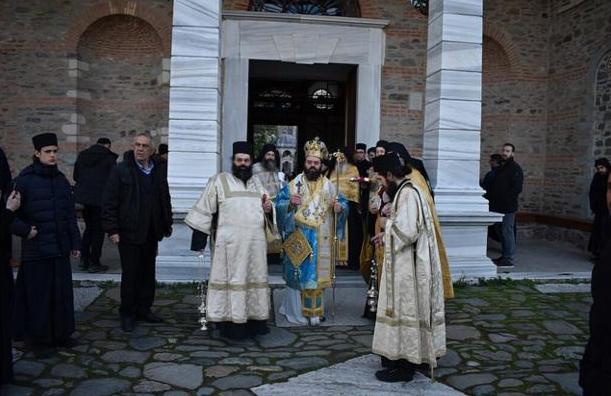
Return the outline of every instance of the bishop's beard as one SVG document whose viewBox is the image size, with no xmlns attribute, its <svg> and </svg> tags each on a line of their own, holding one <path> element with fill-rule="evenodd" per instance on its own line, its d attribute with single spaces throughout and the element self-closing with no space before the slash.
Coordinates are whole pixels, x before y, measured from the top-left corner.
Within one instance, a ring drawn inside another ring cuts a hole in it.
<svg viewBox="0 0 611 396">
<path fill-rule="evenodd" d="M 239 167 L 234 164 L 232 164 L 232 174 L 241 180 L 245 183 L 252 177 L 252 166 L 239 166 Z"/>
<path fill-rule="evenodd" d="M 321 170 L 317 168 L 311 167 L 312 168 L 307 168 L 304 173 L 308 181 L 316 181 L 321 175 Z"/>
<path fill-rule="evenodd" d="M 269 160 L 264 160 L 263 165 L 264 168 L 268 171 L 272 172 L 277 171 L 277 168 L 275 159 L 267 159 Z"/>
</svg>

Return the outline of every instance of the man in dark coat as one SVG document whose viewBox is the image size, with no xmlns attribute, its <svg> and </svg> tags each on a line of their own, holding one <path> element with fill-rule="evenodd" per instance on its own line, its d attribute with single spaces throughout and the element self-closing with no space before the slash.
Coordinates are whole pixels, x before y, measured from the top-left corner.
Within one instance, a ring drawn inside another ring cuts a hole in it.
<svg viewBox="0 0 611 396">
<path fill-rule="evenodd" d="M 22 238 L 21 263 L 16 284 L 14 317 L 15 337 L 26 341 L 37 355 L 46 356 L 57 346 L 70 346 L 75 343 L 70 337 L 75 328 L 70 254 L 77 259 L 80 255 L 80 233 L 78 228 L 71 186 L 63 173 L 58 170 L 57 163 L 58 144 L 56 134 L 44 133 L 33 137 L 35 152 L 34 162 L 23 170 L 15 180 L 17 190 L 21 195 L 21 207 L 16 213 L 12 225 L 12 232 Z"/>
<path fill-rule="evenodd" d="M 9 264 L 11 256 L 10 229 L 10 225 L 13 219 L 13 213 L 19 209 L 21 197 L 19 193 L 11 190 L 10 186 L 11 178 L 10 169 L 7 162 L 6 166 L 0 165 L 0 196 L 7 196 L 6 203 L 4 199 L 0 199 L 0 236 L 0 279 L 0 385 L 11 382 L 13 377 L 12 366 L 12 349 L 11 338 L 12 340 L 11 322 L 14 284 L 13 279 L 13 273 Z M 4 158 L 4 154 L 0 148 L 0 162 Z"/>
<path fill-rule="evenodd" d="M 152 323 L 160 323 L 162 319 L 151 311 L 155 293 L 155 265 L 158 243 L 164 237 L 170 236 L 172 232 L 172 214 L 168 184 L 165 177 L 166 172 L 162 164 L 157 163 L 151 158 L 154 150 L 151 135 L 147 132 L 137 133 L 134 139 L 133 151 L 126 154 L 126 159 L 113 169 L 105 189 L 102 206 L 102 222 L 104 231 L 108 233 L 113 243 L 118 244 L 122 267 L 120 316 L 122 329 L 127 332 L 133 331 L 136 318 Z"/>
<path fill-rule="evenodd" d="M 110 151 L 111 141 L 107 138 L 99 138 L 97 143 L 78 154 L 74 169 L 73 177 L 76 182 L 74 196 L 76 202 L 83 205 L 83 216 L 85 223 L 85 230 L 83 234 L 81 252 L 81 269 L 88 270 L 92 273 L 106 271 L 108 267 L 100 264 L 100 260 L 104 238 L 104 233 L 101 222 L 101 205 L 103 192 L 110 173 L 116 164 L 117 154 Z"/>
<path fill-rule="evenodd" d="M 591 182 L 589 193 L 590 208 L 594 216 L 593 226 L 591 236 L 589 242 L 588 249 L 596 259 L 599 255 L 601 250 L 604 246 L 605 241 L 608 237 L 606 229 L 608 225 L 609 211 L 606 200 L 607 188 L 607 181 L 611 165 L 606 158 L 600 158 L 595 161 L 596 172 Z"/>
<path fill-rule="evenodd" d="M 607 239 L 592 272 L 591 282 L 592 304 L 589 316 L 589 325 L 590 335 L 580 365 L 579 385 L 583 388 L 583 396 L 605 396 L 609 395 L 611 380 L 611 239 Z M 611 174 L 607 180 L 607 196 L 606 201 L 607 207 L 611 209 Z"/>
<path fill-rule="evenodd" d="M 515 225 L 515 217 L 518 207 L 518 198 L 523 188 L 523 172 L 521 168 L 514 160 L 515 146 L 510 143 L 505 143 L 502 147 L 501 154 L 503 162 L 501 166 L 498 170 L 488 192 L 489 206 L 490 211 L 494 212 L 503 213 L 503 218 L 502 223 L 496 223 L 497 234 L 501 236 L 502 252 L 502 256 L 493 260 L 497 267 L 502 268 L 514 268 L 514 256 L 516 248 Z"/>
</svg>

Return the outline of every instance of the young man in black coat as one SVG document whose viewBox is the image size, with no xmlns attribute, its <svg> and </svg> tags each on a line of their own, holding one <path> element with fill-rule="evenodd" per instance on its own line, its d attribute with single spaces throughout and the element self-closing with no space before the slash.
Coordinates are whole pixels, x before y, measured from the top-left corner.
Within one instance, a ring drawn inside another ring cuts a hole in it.
<svg viewBox="0 0 611 396">
<path fill-rule="evenodd" d="M 118 155 L 110 151 L 111 141 L 107 138 L 100 138 L 94 145 L 79 153 L 74 168 L 73 177 L 76 182 L 74 196 L 76 202 L 83 205 L 83 216 L 85 223 L 85 230 L 83 234 L 81 252 L 81 269 L 94 273 L 106 271 L 108 267 L 101 264 L 100 260 L 104 238 L 104 233 L 101 222 L 101 207 L 103 191 L 111 171 L 115 166 Z"/>
<path fill-rule="evenodd" d="M 505 143 L 501 148 L 502 165 L 499 167 L 487 193 L 490 211 L 504 214 L 502 222 L 495 225 L 497 235 L 500 235 L 502 247 L 502 256 L 493 260 L 497 267 L 506 269 L 514 267 L 514 256 L 516 248 L 515 225 L 515 217 L 518 207 L 518 198 L 523 188 L 523 173 L 522 168 L 514 161 L 515 146 L 510 143 Z"/>
<path fill-rule="evenodd" d="M 145 131 L 136 135 L 134 139 L 133 151 L 126 153 L 125 160 L 113 169 L 105 189 L 102 207 L 102 222 L 104 231 L 109 234 L 112 242 L 118 244 L 122 267 L 120 315 L 122 329 L 127 332 L 133 331 L 136 318 L 152 323 L 164 321 L 151 311 L 155 292 L 155 265 L 158 243 L 164 237 L 170 236 L 172 232 L 172 214 L 168 184 L 165 176 L 166 172 L 162 164 L 157 163 L 151 158 L 154 151 L 151 135 Z"/>
<path fill-rule="evenodd" d="M 78 228 L 71 186 L 63 173 L 58 170 L 57 161 L 58 144 L 56 134 L 44 133 L 33 137 L 35 152 L 34 162 L 23 170 L 15 180 L 17 190 L 21 195 L 21 207 L 16 213 L 12 225 L 12 232 L 22 238 L 21 263 L 16 283 L 14 317 L 15 337 L 26 341 L 36 354 L 47 357 L 56 346 L 70 346 L 75 343 L 70 337 L 75 328 L 70 254 L 77 259 L 80 255 L 80 233 Z"/>
</svg>

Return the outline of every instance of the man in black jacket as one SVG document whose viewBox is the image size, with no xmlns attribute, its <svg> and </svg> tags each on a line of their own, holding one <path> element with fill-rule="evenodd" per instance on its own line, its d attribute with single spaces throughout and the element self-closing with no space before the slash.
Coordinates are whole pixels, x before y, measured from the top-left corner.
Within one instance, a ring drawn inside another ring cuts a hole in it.
<svg viewBox="0 0 611 396">
<path fill-rule="evenodd" d="M 100 264 L 100 260 L 104 238 L 104 233 L 101 222 L 101 205 L 103 192 L 110 173 L 116 164 L 117 154 L 110 151 L 111 141 L 107 138 L 99 138 L 97 143 L 78 154 L 74 169 L 73 176 L 76 183 L 74 197 L 76 202 L 83 205 L 83 216 L 85 223 L 85 230 L 83 234 L 81 252 L 81 269 L 94 273 L 106 271 L 108 267 Z"/>
<path fill-rule="evenodd" d="M 158 323 L 164 321 L 151 311 L 155 292 L 155 265 L 158 243 L 164 237 L 170 236 L 172 232 L 172 214 L 169 191 L 165 169 L 151 158 L 154 151 L 151 135 L 147 132 L 140 132 L 134 138 L 133 151 L 126 154 L 125 160 L 113 169 L 105 189 L 102 206 L 102 223 L 104 231 L 108 233 L 112 242 L 118 244 L 122 267 L 120 315 L 122 328 L 127 332 L 133 331 L 136 318 L 152 323 Z"/>
<path fill-rule="evenodd" d="M 38 356 L 48 356 L 56 346 L 71 346 L 75 343 L 70 337 L 75 329 L 70 253 L 75 259 L 80 256 L 80 234 L 77 223 L 71 185 L 57 166 L 58 140 L 54 133 L 44 133 L 33 137 L 35 152 L 34 162 L 23 170 L 15 180 L 16 190 L 21 194 L 21 207 L 15 214 L 11 227 L 12 233 L 22 238 L 21 263 L 16 283 L 13 322 L 16 338 L 24 340 Z"/>
<path fill-rule="evenodd" d="M 505 143 L 501 148 L 502 165 L 498 169 L 487 193 L 490 211 L 494 212 L 503 213 L 503 218 L 502 223 L 496 223 L 497 235 L 501 235 L 502 251 L 502 256 L 493 260 L 498 267 L 503 268 L 512 268 L 514 265 L 514 256 L 516 248 L 515 227 L 515 217 L 518 207 L 518 199 L 523 187 L 523 172 L 521 168 L 514 160 L 515 146 L 510 143 Z"/>
</svg>

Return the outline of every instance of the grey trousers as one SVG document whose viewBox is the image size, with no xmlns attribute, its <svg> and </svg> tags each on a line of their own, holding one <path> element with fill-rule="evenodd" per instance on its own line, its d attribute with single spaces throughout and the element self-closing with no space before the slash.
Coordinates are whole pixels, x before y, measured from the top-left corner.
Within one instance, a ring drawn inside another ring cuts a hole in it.
<svg viewBox="0 0 611 396">
<path fill-rule="evenodd" d="M 495 223 L 497 234 L 501 236 L 502 250 L 502 257 L 511 262 L 513 262 L 516 248 L 515 221 L 515 213 L 508 213 L 503 215 L 503 219 L 501 223 Z"/>
</svg>

